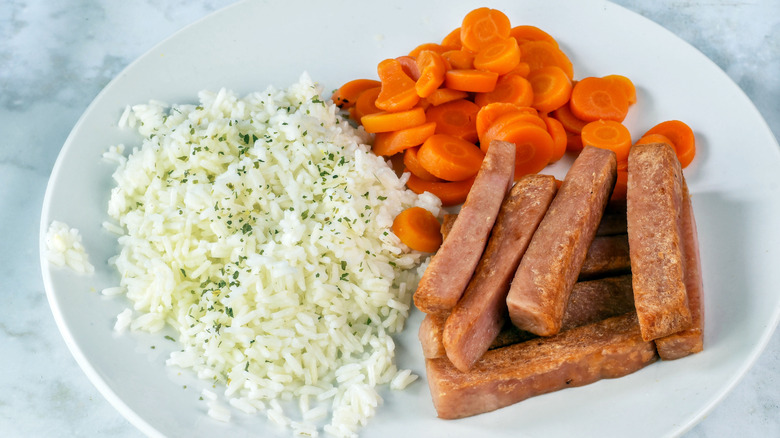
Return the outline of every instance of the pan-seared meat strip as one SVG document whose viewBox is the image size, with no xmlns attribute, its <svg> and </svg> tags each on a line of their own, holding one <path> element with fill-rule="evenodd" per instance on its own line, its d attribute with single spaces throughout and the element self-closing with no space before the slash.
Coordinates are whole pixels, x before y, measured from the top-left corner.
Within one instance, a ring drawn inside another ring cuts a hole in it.
<svg viewBox="0 0 780 438">
<path fill-rule="evenodd" d="M 520 328 L 542 336 L 549 336 L 559 332 L 569 295 L 576 281 L 616 181 L 616 159 L 613 151 L 592 147 L 585 147 L 569 170 L 556 196 L 534 235 L 514 277 L 507 299 L 509 315 L 513 323 Z"/>
<path fill-rule="evenodd" d="M 489 148 L 469 194 L 445 241 L 431 260 L 420 281 L 414 296 L 415 305 L 424 312 L 433 313 L 452 310 L 462 295 L 481 257 L 503 200 L 513 181 L 516 146 L 512 142 L 494 141 Z"/>
<path fill-rule="evenodd" d="M 682 170 L 673 148 L 664 142 L 633 146 L 628 157 L 627 213 L 628 233 L 635 305 L 643 338 L 651 341 L 691 327 L 692 318 L 688 303 L 684 274 L 684 259 L 681 235 L 683 194 Z"/>
<path fill-rule="evenodd" d="M 601 236 L 596 236 L 593 240 L 589 248 L 578 277 L 580 281 L 601 277 L 618 275 L 630 272 L 630 254 L 627 234 L 617 234 L 619 235 Z"/>
<path fill-rule="evenodd" d="M 555 178 L 548 175 L 533 174 L 522 177 L 514 186 L 504 200 L 484 253 L 463 295 L 446 320 L 443 336 L 444 347 L 448 358 L 458 369 L 465 371 L 486 352 L 506 321 L 506 298 L 510 282 L 532 237 L 554 197 L 557 190 Z"/>
<path fill-rule="evenodd" d="M 702 351 L 703 347 L 704 317 L 704 307 L 703 286 L 697 229 L 690 196 L 687 185 L 683 176 L 682 232 L 684 261 L 684 274 L 688 304 L 692 318 L 692 324 L 690 328 L 662 338 L 655 340 L 659 355 L 664 360 L 678 359 Z"/>
<path fill-rule="evenodd" d="M 606 378 L 618 378 L 634 372 L 655 361 L 657 357 L 654 343 L 642 339 L 634 312 L 570 330 L 548 338 L 539 338 L 502 348 L 488 351 L 468 372 L 459 371 L 446 357 L 425 360 L 429 385 L 434 405 L 440 418 L 449 419 L 461 418 L 495 410 L 535 396 L 570 387 L 582 386 Z"/>
</svg>

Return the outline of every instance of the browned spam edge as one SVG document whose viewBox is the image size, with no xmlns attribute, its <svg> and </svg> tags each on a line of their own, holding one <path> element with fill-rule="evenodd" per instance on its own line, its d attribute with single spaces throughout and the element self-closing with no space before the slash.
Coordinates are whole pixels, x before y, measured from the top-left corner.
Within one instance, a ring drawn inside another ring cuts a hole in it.
<svg viewBox="0 0 780 438">
<path fill-rule="evenodd" d="M 544 336 L 548 336 L 559 333 L 563 316 L 568 299 L 594 237 L 617 177 L 615 152 L 588 146 L 584 148 L 572 165 L 559 191 L 538 228 L 516 272 L 507 299 L 509 315 L 513 323 L 522 329 Z"/>
<path fill-rule="evenodd" d="M 679 162 L 671 146 L 664 143 L 653 143 L 631 147 L 628 164 L 627 219 L 631 266 L 635 304 L 643 338 L 649 340 L 660 338 L 690 327 L 692 319 L 688 306 L 683 275 L 683 259 L 681 235 L 682 185 L 682 173 Z"/>
<path fill-rule="evenodd" d="M 698 233 L 691 200 L 687 185 L 683 176 L 682 236 L 683 240 L 684 264 L 685 270 L 684 274 L 688 303 L 692 317 L 692 324 L 690 328 L 666 337 L 660 338 L 655 340 L 659 356 L 664 360 L 678 359 L 703 350 L 704 336 L 704 294 L 698 238 Z"/>
<path fill-rule="evenodd" d="M 516 147 L 513 143 L 494 141 L 486 154 L 474 183 L 448 236 L 431 260 L 422 277 L 413 296 L 414 304 L 425 313 L 434 313 L 451 310 L 462 295 L 484 250 L 488 236 L 492 228 L 504 197 L 511 186 L 513 179 Z"/>
<path fill-rule="evenodd" d="M 495 410 L 535 396 L 566 388 L 586 385 L 605 378 L 618 378 L 634 372 L 655 361 L 657 357 L 654 343 L 645 341 L 641 337 L 635 314 L 631 313 L 578 328 L 547 338 L 540 338 L 487 352 L 474 366 L 471 370 L 465 373 L 457 370 L 445 357 L 425 360 L 429 385 L 434 405 L 440 418 L 449 419 L 461 418 Z"/>
<path fill-rule="evenodd" d="M 447 313 L 441 313 L 437 314 L 426 314 L 421 323 L 418 332 L 418 337 L 422 346 L 423 356 L 426 358 L 434 358 L 444 356 L 445 352 L 442 340 L 442 335 L 445 322 L 449 314 Z"/>
<path fill-rule="evenodd" d="M 523 176 L 514 186 L 503 202 L 484 253 L 463 296 L 453 309 L 445 324 L 443 339 L 446 354 L 454 365 L 464 371 L 480 358 L 498 334 L 506 319 L 506 297 L 510 281 L 531 238 L 557 191 L 554 176 L 533 174 Z"/>
<path fill-rule="evenodd" d="M 631 267 L 630 260 L 630 254 L 627 234 L 617 234 L 619 235 L 599 236 L 595 237 L 589 248 L 578 277 L 578 281 L 593 279 L 600 277 L 617 275 L 630 272 Z"/>
</svg>

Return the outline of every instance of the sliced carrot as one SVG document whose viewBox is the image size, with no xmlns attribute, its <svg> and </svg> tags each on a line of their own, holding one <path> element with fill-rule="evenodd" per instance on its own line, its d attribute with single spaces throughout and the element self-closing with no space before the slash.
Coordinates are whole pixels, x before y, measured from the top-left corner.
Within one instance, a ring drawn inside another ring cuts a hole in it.
<svg viewBox="0 0 780 438">
<path fill-rule="evenodd" d="M 465 201 L 474 182 L 475 177 L 470 178 L 462 181 L 448 182 L 439 182 L 425 181 L 410 173 L 409 179 L 406 184 L 408 188 L 418 194 L 428 192 L 438 197 L 441 201 L 443 206 L 452 206 L 461 204 Z"/>
<path fill-rule="evenodd" d="M 524 62 L 520 61 L 517 66 L 506 74 L 507 75 L 512 74 L 516 74 L 523 77 L 527 77 L 531 70 L 530 66 L 528 63 Z"/>
<path fill-rule="evenodd" d="M 419 163 L 418 156 L 419 146 L 406 149 L 403 154 L 403 163 L 407 170 L 421 180 L 432 182 L 442 182 L 442 180 L 429 172 Z"/>
<path fill-rule="evenodd" d="M 440 54 L 446 51 L 450 50 L 457 49 L 457 47 L 446 47 L 440 44 L 434 43 L 425 43 L 421 44 L 408 53 L 408 56 L 417 57 L 421 51 L 426 50 L 430 50 L 436 52 Z"/>
<path fill-rule="evenodd" d="M 529 64 L 531 71 L 547 66 L 553 65 L 561 68 L 571 80 L 573 77 L 573 66 L 567 55 L 565 55 L 555 44 L 545 41 L 527 41 L 520 45 L 521 56 L 520 61 Z"/>
<path fill-rule="evenodd" d="M 673 142 L 667 137 L 661 134 L 646 134 L 639 139 L 635 144 L 636 145 L 642 144 L 659 143 L 666 143 L 672 145 L 676 149 Z"/>
<path fill-rule="evenodd" d="M 436 123 L 436 134 L 446 134 L 461 138 L 465 140 L 473 143 L 477 141 L 478 137 L 476 126 L 476 120 L 479 107 L 471 101 L 464 99 L 455 100 L 436 106 L 431 106 L 426 112 L 426 121 Z"/>
<path fill-rule="evenodd" d="M 533 91 L 533 101 L 531 106 L 543 113 L 547 113 L 557 109 L 566 104 L 569 100 L 572 90 L 572 86 L 569 78 L 563 70 L 556 66 L 551 65 L 532 70 L 528 76 L 528 80 L 531 84 Z"/>
<path fill-rule="evenodd" d="M 366 115 L 381 112 L 382 110 L 376 107 L 375 102 L 382 88 L 378 86 L 367 90 L 360 94 L 354 107 L 350 109 L 350 111 L 355 110 L 351 114 L 355 120 L 359 121 Z"/>
<path fill-rule="evenodd" d="M 534 93 L 530 82 L 522 76 L 515 74 L 509 74 L 500 76 L 493 91 L 486 93 L 477 93 L 474 98 L 474 102 L 480 107 L 495 102 L 507 102 L 522 106 L 531 106 L 534 98 Z"/>
<path fill-rule="evenodd" d="M 411 207 L 398 214 L 394 220 L 392 226 L 392 231 L 405 245 L 414 250 L 431 253 L 436 251 L 442 243 L 441 225 L 436 217 L 429 211 L 420 207 Z"/>
<path fill-rule="evenodd" d="M 408 128 L 390 132 L 381 132 L 376 134 L 372 148 L 373 152 L 377 155 L 384 156 L 391 156 L 411 147 L 418 146 L 422 144 L 435 133 L 436 123 L 431 122 Z"/>
<path fill-rule="evenodd" d="M 447 88 L 470 92 L 489 92 L 494 89 L 499 75 L 497 73 L 473 69 L 454 69 L 446 72 L 445 77 L 445 85 Z"/>
<path fill-rule="evenodd" d="M 540 172 L 549 163 L 553 153 L 554 146 L 552 138 L 547 131 L 534 124 L 522 121 L 506 124 L 495 124 L 488 129 L 486 136 L 490 141 L 497 140 L 507 141 L 516 145 L 516 158 L 514 179 L 518 181 L 523 175 Z M 479 143 L 484 152 L 489 148 L 489 144 Z"/>
<path fill-rule="evenodd" d="M 361 118 L 361 123 L 366 131 L 370 133 L 387 132 L 404 129 L 420 125 L 426 122 L 425 117 L 425 112 L 420 106 L 409 110 L 394 112 L 381 112 L 367 115 Z"/>
<path fill-rule="evenodd" d="M 616 75 L 609 75 L 602 77 L 605 79 L 617 82 L 619 84 L 623 87 L 627 98 L 628 98 L 629 106 L 637 102 L 636 90 L 635 86 L 632 81 L 628 78 L 624 76 L 614 74 Z"/>
<path fill-rule="evenodd" d="M 415 87 L 418 96 L 423 98 L 427 97 L 440 87 L 444 80 L 445 73 L 447 69 L 445 61 L 440 54 L 429 50 L 422 50 L 417 58 L 417 64 L 420 74 L 416 82 Z"/>
<path fill-rule="evenodd" d="M 615 201 L 623 201 L 626 199 L 627 185 L 628 174 L 627 167 L 627 160 L 625 161 L 618 161 L 617 166 L 617 179 L 610 200 Z"/>
<path fill-rule="evenodd" d="M 523 107 L 516 104 L 504 102 L 494 102 L 481 107 L 476 118 L 476 126 L 478 137 L 481 138 L 491 125 L 503 115 L 516 112 L 526 112 L 534 115 L 538 115 L 537 111 L 530 107 Z"/>
<path fill-rule="evenodd" d="M 520 51 L 517 42 L 514 38 L 504 38 L 486 46 L 476 53 L 474 60 L 474 67 L 477 69 L 495 72 L 499 74 L 504 74 L 510 71 L 516 67 L 520 60 Z"/>
<path fill-rule="evenodd" d="M 355 105 L 360 94 L 364 91 L 370 88 L 378 87 L 382 84 L 379 81 L 370 79 L 355 79 L 344 84 L 332 94 L 332 101 L 339 107 L 343 109 L 347 109 Z"/>
<path fill-rule="evenodd" d="M 581 131 L 581 138 L 583 146 L 593 146 L 614 151 L 618 162 L 627 160 L 632 141 L 630 132 L 622 123 L 611 120 L 598 120 L 587 124 Z"/>
<path fill-rule="evenodd" d="M 558 42 L 548 33 L 537 27 L 529 25 L 519 25 L 521 26 L 516 26 L 510 29 L 510 36 L 515 39 L 516 39 L 519 44 L 529 41 L 545 41 L 550 43 L 557 47 L 558 47 Z"/>
<path fill-rule="evenodd" d="M 417 81 L 420 76 L 420 70 L 416 58 L 411 56 L 400 56 L 395 58 L 401 65 L 403 70 L 412 80 Z"/>
<path fill-rule="evenodd" d="M 540 129 L 547 130 L 547 126 L 543 120 L 535 113 L 523 111 L 512 111 L 498 117 L 483 133 L 479 138 L 480 147 L 483 147 L 483 151 L 486 152 L 490 143 L 494 138 L 492 136 L 501 131 L 510 124 L 523 123 L 534 125 Z"/>
<path fill-rule="evenodd" d="M 420 99 L 415 90 L 415 82 L 405 73 L 401 64 L 397 59 L 386 59 L 379 63 L 377 69 L 379 77 L 381 81 L 381 90 L 375 104 L 379 108 L 385 111 L 402 111 L 412 109 Z"/>
<path fill-rule="evenodd" d="M 695 143 L 695 137 L 691 128 L 683 122 L 678 120 L 670 120 L 658 124 L 646 132 L 645 136 L 651 134 L 659 134 L 663 135 L 669 139 L 674 147 L 678 158 L 683 169 L 688 166 L 694 158 L 696 150 Z"/>
<path fill-rule="evenodd" d="M 460 181 L 476 175 L 480 168 L 485 154 L 473 143 L 454 136 L 442 134 L 435 134 L 427 139 L 417 152 L 418 161 L 424 168 L 437 177 L 449 181 Z"/>
<path fill-rule="evenodd" d="M 547 130 L 553 140 L 553 151 L 550 159 L 550 163 L 556 162 L 562 158 L 567 149 L 567 134 L 561 122 L 551 117 L 542 117 L 547 127 Z"/>
<path fill-rule="evenodd" d="M 589 123 L 578 118 L 571 112 L 569 104 L 566 104 L 553 111 L 552 116 L 556 118 L 563 126 L 566 131 L 570 133 L 579 134 L 584 126 Z"/>
<path fill-rule="evenodd" d="M 570 133 L 570 131 L 567 135 L 567 143 L 566 150 L 575 154 L 579 154 L 583 148 L 582 140 L 580 134 Z"/>
<path fill-rule="evenodd" d="M 487 45 L 498 40 L 508 37 L 511 27 L 509 18 L 502 12 L 498 10 L 482 7 L 471 11 L 462 19 L 460 38 L 462 45 L 473 52 L 478 52 Z"/>
<path fill-rule="evenodd" d="M 460 26 L 452 31 L 443 38 L 441 42 L 441 46 L 446 47 L 454 47 L 459 49 L 462 45 L 460 38 L 461 31 Z"/>
<path fill-rule="evenodd" d="M 468 97 L 468 93 L 464 91 L 457 90 L 453 90 L 448 88 L 439 88 L 426 98 L 426 99 L 430 104 L 435 106 L 440 105 L 447 102 L 460 99 L 464 99 Z"/>
<path fill-rule="evenodd" d="M 597 77 L 588 77 L 576 82 L 571 93 L 570 108 L 573 114 L 578 118 L 585 121 L 593 121 L 601 119 L 622 122 L 627 114 L 628 110 L 628 99 L 622 85 L 616 81 Z"/>
<path fill-rule="evenodd" d="M 470 69 L 474 68 L 474 60 L 475 56 L 473 53 L 463 50 L 453 50 L 445 52 L 441 55 L 450 65 L 450 69 Z"/>
</svg>

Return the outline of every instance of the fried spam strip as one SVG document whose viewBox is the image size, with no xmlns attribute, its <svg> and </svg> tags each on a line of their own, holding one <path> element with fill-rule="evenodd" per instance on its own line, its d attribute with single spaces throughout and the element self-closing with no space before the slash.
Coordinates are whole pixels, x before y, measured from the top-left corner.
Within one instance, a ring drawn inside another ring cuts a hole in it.
<svg viewBox="0 0 780 438">
<path fill-rule="evenodd" d="M 654 340 L 660 357 L 664 360 L 671 360 L 681 358 L 699 352 L 703 350 L 704 321 L 704 307 L 703 286 L 697 229 L 690 196 L 687 185 L 683 176 L 682 234 L 684 259 L 684 274 L 688 304 L 692 318 L 692 324 L 690 328 L 662 338 Z"/>
<path fill-rule="evenodd" d="M 483 253 L 490 233 L 504 198 L 511 186 L 513 180 L 516 146 L 512 143 L 493 141 L 490 146 L 466 200 L 445 241 L 431 260 L 423 275 L 414 294 L 413 299 L 416 307 L 426 313 L 433 313 L 451 310 L 455 306 L 465 290 Z"/>
<path fill-rule="evenodd" d="M 512 277 L 528 244 L 558 190 L 553 176 L 533 174 L 523 176 L 513 187 L 503 202 L 484 253 L 463 295 L 446 320 L 443 338 L 446 354 L 454 365 L 465 372 L 488 349 L 506 321 L 506 297 Z"/>
<path fill-rule="evenodd" d="M 433 402 L 439 417 L 445 419 L 461 418 L 495 410 L 535 396 L 570 387 L 582 386 L 606 378 L 618 378 L 634 372 L 655 361 L 657 357 L 654 342 L 643 341 L 634 312 L 563 332 L 552 337 L 536 339 L 489 351 L 467 372 L 460 371 L 445 357 L 426 359 L 426 369 Z"/>
<path fill-rule="evenodd" d="M 632 146 L 628 161 L 627 206 L 628 233 L 635 305 L 643 338 L 649 341 L 672 334 L 691 327 L 692 318 L 688 303 L 684 274 L 684 258 L 681 234 L 683 196 L 682 170 L 673 148 L 664 142 Z"/>
</svg>

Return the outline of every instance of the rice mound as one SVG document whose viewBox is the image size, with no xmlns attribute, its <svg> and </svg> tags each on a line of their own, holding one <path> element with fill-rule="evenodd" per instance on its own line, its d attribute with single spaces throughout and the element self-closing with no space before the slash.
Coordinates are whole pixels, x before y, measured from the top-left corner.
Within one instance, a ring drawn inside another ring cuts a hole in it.
<svg viewBox="0 0 780 438">
<path fill-rule="evenodd" d="M 402 331 L 426 255 L 407 249 L 390 230 L 393 218 L 406 207 L 421 206 L 439 216 L 440 200 L 428 194 L 419 196 L 404 188 L 404 183 L 381 158 L 369 153 L 367 133 L 349 125 L 330 100 L 321 97 L 321 88 L 305 74 L 286 90 L 270 88 L 239 99 L 232 91 L 200 92 L 198 105 L 167 105 L 156 101 L 126 109 L 119 125 L 135 127 L 145 140 L 126 157 L 123 145 L 109 148 L 103 157 L 117 164 L 107 213 L 117 222 L 104 225 L 119 234 L 120 252 L 110 261 L 120 273 L 120 286 L 105 292 L 114 296 L 120 289 L 132 303 L 132 310 L 120 313 L 116 328 L 157 332 L 167 324 L 175 329 L 183 349 L 170 355 L 166 364 L 191 369 L 201 378 L 224 384 L 224 398 L 232 407 L 248 413 L 264 412 L 272 422 L 292 428 L 298 434 L 315 437 L 320 429 L 335 436 L 354 436 L 382 402 L 376 386 L 390 383 L 392 388 L 401 389 L 418 377 L 395 366 L 393 334 Z M 203 394 L 210 416 L 229 422 L 230 412 L 213 393 Z M 298 415 L 288 406 L 298 404 Z"/>
</svg>

